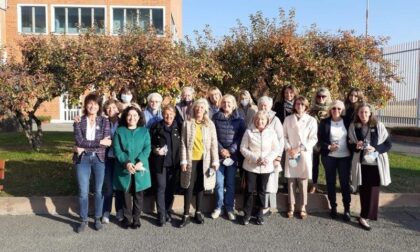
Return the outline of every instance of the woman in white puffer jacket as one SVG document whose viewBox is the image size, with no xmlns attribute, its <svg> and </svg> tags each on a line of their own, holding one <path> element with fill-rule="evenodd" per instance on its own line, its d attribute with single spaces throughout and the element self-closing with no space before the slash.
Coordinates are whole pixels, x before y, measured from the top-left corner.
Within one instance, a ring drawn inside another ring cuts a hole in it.
<svg viewBox="0 0 420 252">
<path fill-rule="evenodd" d="M 245 225 L 249 224 L 250 219 L 253 206 L 253 193 L 256 188 L 257 192 L 257 204 L 260 210 L 257 215 L 257 224 L 261 225 L 264 224 L 262 209 L 264 208 L 265 199 L 267 191 L 267 183 L 270 175 L 274 170 L 273 162 L 280 151 L 279 146 L 279 142 L 276 136 L 276 132 L 271 127 L 267 127 L 269 120 L 269 114 L 264 111 L 258 111 L 254 117 L 252 126 L 245 133 L 242 140 L 240 150 L 245 159 L 243 165 L 247 182 L 247 186 L 244 198 L 244 214 L 243 224 Z"/>
</svg>

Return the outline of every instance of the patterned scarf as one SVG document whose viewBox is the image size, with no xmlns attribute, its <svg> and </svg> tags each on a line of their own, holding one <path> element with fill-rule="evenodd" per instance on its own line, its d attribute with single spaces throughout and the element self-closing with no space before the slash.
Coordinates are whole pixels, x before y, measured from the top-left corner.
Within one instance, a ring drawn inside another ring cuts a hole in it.
<svg viewBox="0 0 420 252">
<path fill-rule="evenodd" d="M 291 114 L 292 112 L 294 100 L 290 101 L 284 101 L 284 109 L 287 114 Z"/>
<path fill-rule="evenodd" d="M 314 104 L 311 109 L 311 115 L 315 117 L 316 118 L 318 122 L 323 119 L 327 117 L 328 116 L 328 112 L 329 104 L 325 103 L 326 104 Z"/>
</svg>

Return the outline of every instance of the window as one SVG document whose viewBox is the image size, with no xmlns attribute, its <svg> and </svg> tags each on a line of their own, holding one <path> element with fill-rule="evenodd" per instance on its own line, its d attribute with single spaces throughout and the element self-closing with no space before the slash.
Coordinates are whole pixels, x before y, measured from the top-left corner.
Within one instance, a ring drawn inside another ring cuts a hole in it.
<svg viewBox="0 0 420 252">
<path fill-rule="evenodd" d="M 79 7 L 54 7 L 54 32 L 56 33 L 77 34 L 88 31 L 88 30 L 93 28 L 96 33 L 105 33 L 105 8 Z"/>
<path fill-rule="evenodd" d="M 18 25 L 19 32 L 29 34 L 43 34 L 47 33 L 46 20 L 47 19 L 46 14 L 46 6 L 18 6 L 18 11 L 19 19 L 18 17 L 19 27 Z"/>
<path fill-rule="evenodd" d="M 118 34 L 124 32 L 126 28 L 138 27 L 143 30 L 147 30 L 151 25 L 156 29 L 156 33 L 163 36 L 164 30 L 164 8 L 121 8 L 117 7 L 112 9 L 112 34 Z"/>
</svg>

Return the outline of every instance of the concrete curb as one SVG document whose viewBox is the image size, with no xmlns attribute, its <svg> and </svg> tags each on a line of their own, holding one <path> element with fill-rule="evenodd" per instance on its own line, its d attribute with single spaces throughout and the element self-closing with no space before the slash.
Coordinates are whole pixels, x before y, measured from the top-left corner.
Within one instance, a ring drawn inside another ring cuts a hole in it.
<svg viewBox="0 0 420 252">
<path fill-rule="evenodd" d="M 78 198 L 74 196 L 60 196 L 58 197 L 0 197 L 0 215 L 20 215 L 49 214 L 54 215 L 58 214 L 63 215 L 69 214 L 74 215 L 78 215 Z M 416 207 L 420 206 L 420 193 L 405 194 L 399 193 L 380 193 L 379 207 Z M 326 194 L 308 194 L 308 204 L 307 208 L 308 212 L 317 212 L 328 211 L 329 205 Z M 206 195 L 203 201 L 204 205 L 202 210 L 207 213 L 212 211 L 214 207 L 214 195 Z M 278 211 L 287 211 L 287 194 L 278 193 L 277 197 Z M 154 197 L 146 197 L 144 203 L 144 212 L 155 212 Z M 177 194 L 172 208 L 177 212 L 182 212 L 183 208 L 183 196 Z M 351 212 L 360 212 L 360 201 L 358 195 L 352 195 Z M 242 208 L 243 195 L 236 195 L 235 205 L 238 211 Z M 342 211 L 342 201 L 341 194 L 337 194 L 338 211 Z"/>
</svg>

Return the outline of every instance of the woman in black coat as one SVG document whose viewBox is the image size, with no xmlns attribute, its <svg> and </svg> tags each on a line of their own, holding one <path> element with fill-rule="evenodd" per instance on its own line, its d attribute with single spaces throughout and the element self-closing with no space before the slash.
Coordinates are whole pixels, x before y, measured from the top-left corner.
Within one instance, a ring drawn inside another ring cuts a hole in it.
<svg viewBox="0 0 420 252">
<path fill-rule="evenodd" d="M 318 132 L 318 141 L 320 144 L 320 148 L 321 158 L 325 171 L 327 185 L 328 197 L 331 208 L 331 216 L 334 220 L 337 216 L 336 191 L 336 173 L 338 172 L 344 208 L 344 213 L 343 217 L 344 221 L 350 221 L 350 203 L 351 199 L 350 192 L 350 183 L 351 159 L 352 155 L 348 140 L 348 131 L 350 122 L 345 119 L 344 115 L 345 107 L 343 102 L 339 100 L 331 102 L 328 112 L 328 117 L 322 120 L 319 125 Z"/>
<path fill-rule="evenodd" d="M 351 123 L 354 119 L 356 107 L 363 102 L 364 102 L 364 98 L 363 91 L 358 88 L 351 88 L 347 94 L 344 102 L 346 111 L 345 112 L 344 120 L 349 123 Z"/>
<path fill-rule="evenodd" d="M 176 187 L 176 183 L 177 173 L 180 169 L 180 156 L 181 134 L 181 129 L 175 120 L 176 110 L 173 106 L 169 105 L 162 109 L 163 120 L 152 125 L 150 129 L 152 149 L 152 153 L 150 157 L 150 169 L 154 177 L 157 189 L 156 201 L 158 210 L 158 216 L 159 226 L 165 225 L 167 221 L 171 221 L 171 217 L 170 213 L 174 198 L 174 194 Z"/>
</svg>

